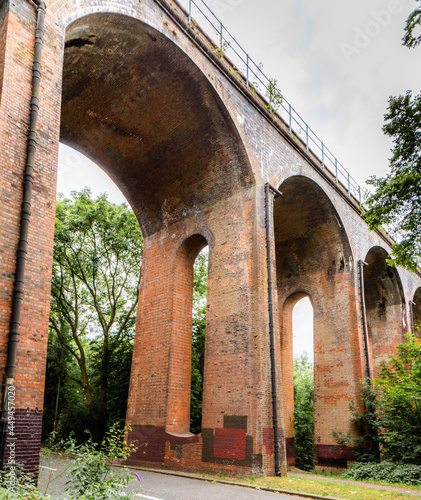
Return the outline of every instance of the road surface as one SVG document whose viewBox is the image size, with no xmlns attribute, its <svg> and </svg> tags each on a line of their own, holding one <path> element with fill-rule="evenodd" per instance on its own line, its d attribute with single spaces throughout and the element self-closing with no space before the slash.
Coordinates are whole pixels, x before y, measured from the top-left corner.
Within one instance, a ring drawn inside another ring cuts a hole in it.
<svg viewBox="0 0 421 500">
<path fill-rule="evenodd" d="M 140 470 L 132 470 L 139 476 L 140 480 L 135 479 L 130 482 L 126 490 L 135 493 L 135 499 L 144 500 L 287 500 L 302 499 L 306 497 L 288 495 L 241 487 L 158 473 Z M 50 494 L 55 499 L 67 498 L 65 493 L 66 473 L 70 463 L 67 458 L 55 455 L 51 455 L 42 458 L 41 463 L 39 485 L 41 492 Z"/>
</svg>

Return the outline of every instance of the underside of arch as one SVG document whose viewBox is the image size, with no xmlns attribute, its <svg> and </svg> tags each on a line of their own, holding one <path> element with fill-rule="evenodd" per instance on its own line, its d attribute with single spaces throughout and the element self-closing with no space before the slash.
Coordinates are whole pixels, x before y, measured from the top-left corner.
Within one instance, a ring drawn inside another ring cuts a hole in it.
<svg viewBox="0 0 421 500">
<path fill-rule="evenodd" d="M 365 259 L 364 278 L 364 287 L 370 350 L 370 361 L 375 375 L 382 361 L 386 360 L 389 355 L 393 353 L 394 347 L 402 341 L 407 328 L 405 320 L 405 303 L 402 285 L 396 268 L 389 266 L 387 262 L 388 254 L 383 248 L 376 246 L 369 251 Z"/>
<path fill-rule="evenodd" d="M 196 64 L 169 38 L 141 21 L 126 16 L 114 14 L 92 14 L 75 21 L 67 28 L 64 58 L 61 129 L 61 141 L 80 150 L 107 171 L 116 182 L 135 210 L 146 235 L 156 232 L 162 226 L 205 210 L 209 204 L 232 195 L 235 191 L 251 182 L 249 163 L 237 131 L 227 110 L 213 87 Z"/>
<path fill-rule="evenodd" d="M 304 291 L 310 294 L 313 289 L 318 287 L 312 275 L 322 272 L 327 282 L 333 282 L 337 273 L 343 273 L 352 260 L 352 254 L 344 227 L 332 203 L 324 192 L 314 181 L 302 176 L 296 176 L 286 180 L 281 186 L 283 196 L 276 200 L 274 206 L 274 230 L 275 234 L 278 287 L 282 295 L 287 296 L 299 291 Z"/>
</svg>

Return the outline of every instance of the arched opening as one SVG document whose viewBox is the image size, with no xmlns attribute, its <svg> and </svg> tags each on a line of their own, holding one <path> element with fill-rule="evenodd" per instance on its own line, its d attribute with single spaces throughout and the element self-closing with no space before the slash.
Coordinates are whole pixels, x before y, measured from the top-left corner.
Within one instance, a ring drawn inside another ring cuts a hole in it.
<svg viewBox="0 0 421 500">
<path fill-rule="evenodd" d="M 313 363 L 314 355 L 313 309 L 310 298 L 306 296 L 296 302 L 293 311 L 292 325 L 293 337 L 293 354 L 294 358 L 302 356 L 306 356 L 311 363 Z"/>
<path fill-rule="evenodd" d="M 192 322 L 194 279 L 194 264 L 200 251 L 208 245 L 206 239 L 200 235 L 194 235 L 187 239 L 182 245 L 177 254 L 175 263 L 173 307 L 173 318 L 174 326 L 171 337 L 170 359 L 169 374 L 166 430 L 170 433 L 177 433 L 181 434 L 190 432 L 191 388 L 192 360 Z"/>
<path fill-rule="evenodd" d="M 414 295 L 412 307 L 412 317 L 414 330 L 415 334 L 419 337 L 421 337 L 421 287 L 419 287 L 416 291 Z"/>
<path fill-rule="evenodd" d="M 348 458 L 342 453 L 331 452 L 336 443 L 332 436 L 332 430 L 349 431 L 349 420 L 333 421 L 331 417 L 334 413 L 349 414 L 349 400 L 357 395 L 361 368 L 358 353 L 358 319 L 355 308 L 355 299 L 353 284 L 353 259 L 345 229 L 332 203 L 322 189 L 313 181 L 303 176 L 295 176 L 286 180 L 279 188 L 284 195 L 274 201 L 274 224 L 278 302 L 284 305 L 280 311 L 284 416 L 287 442 L 294 439 L 293 412 L 294 403 L 293 398 L 292 328 L 289 323 L 292 319 L 292 310 L 299 299 L 310 295 L 314 313 L 314 380 L 315 452 L 318 463 L 326 465 L 342 465 Z"/>
<path fill-rule="evenodd" d="M 404 340 L 404 335 L 408 329 L 406 322 L 404 296 L 401 282 L 396 268 L 389 266 L 387 262 L 388 253 L 382 247 L 372 247 L 365 258 L 364 279 L 365 305 L 366 309 L 369 351 L 369 359 L 371 367 L 371 374 L 375 377 L 381 362 L 386 360 L 394 352 L 394 347 Z"/>
<path fill-rule="evenodd" d="M 282 336 L 281 340 L 282 366 L 289 369 L 283 369 L 283 390 L 285 423 L 288 436 L 286 443 L 288 464 L 293 464 L 302 469 L 309 470 L 313 468 L 314 456 L 314 369 L 313 365 L 314 353 L 313 330 L 313 309 L 308 295 L 298 292 L 289 297 L 284 305 L 282 315 Z"/>
<path fill-rule="evenodd" d="M 205 246 L 199 253 L 194 262 L 193 307 L 192 336 L 191 371 L 190 421 L 190 433 L 197 434 L 201 432 L 202 420 L 203 393 L 206 329 L 207 295 L 208 257 L 209 247 Z"/>
<path fill-rule="evenodd" d="M 116 14 L 92 14 L 72 22 L 66 30 L 63 73 L 61 129 L 61 141 L 79 150 L 106 170 L 119 187 L 135 211 L 146 237 L 173 223 L 193 216 L 251 182 L 249 163 L 237 131 L 227 110 L 209 81 L 192 60 L 171 40 L 159 31 L 136 19 Z"/>
<path fill-rule="evenodd" d="M 139 278 L 142 262 L 143 238 L 136 218 L 117 186 L 100 168 L 75 150 L 64 146 L 60 151 L 58 172 L 56 222 L 47 364 L 43 418 L 43 439 L 49 439 L 51 430 L 56 432 L 55 438 L 65 438 L 72 432 L 79 442 L 87 440 L 87 430 L 95 441 L 101 440 L 106 430 L 115 425 L 123 429 L 125 420 L 135 328 Z"/>
</svg>

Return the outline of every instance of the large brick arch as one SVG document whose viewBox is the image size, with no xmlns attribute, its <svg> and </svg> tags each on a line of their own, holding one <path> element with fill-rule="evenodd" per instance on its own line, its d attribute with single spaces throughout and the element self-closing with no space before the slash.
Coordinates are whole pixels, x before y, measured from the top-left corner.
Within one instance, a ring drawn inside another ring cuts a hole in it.
<svg viewBox="0 0 421 500">
<path fill-rule="evenodd" d="M 317 459 L 320 464 L 341 464 L 350 456 L 331 449 L 335 442 L 331 430 L 349 431 L 349 400 L 357 396 L 360 371 L 359 340 L 357 333 L 357 313 L 354 287 L 355 277 L 354 259 L 345 229 L 331 201 L 322 189 L 312 180 L 304 176 L 294 176 L 287 179 L 279 188 L 284 195 L 274 202 L 274 227 L 278 298 L 279 304 L 284 304 L 280 311 L 282 345 L 292 345 L 292 330 L 288 327 L 293 304 L 304 294 L 311 297 L 314 319 L 315 427 L 315 440 Z M 289 423 L 287 439 L 293 441 L 293 394 L 292 381 L 292 348 L 283 353 L 283 375 L 285 407 L 289 414 L 285 419 Z"/>
<path fill-rule="evenodd" d="M 257 412 L 249 387 L 255 384 L 253 372 L 233 374 L 233 360 L 218 360 L 227 335 L 234 334 L 242 349 L 248 352 L 251 328 L 249 312 L 250 289 L 238 286 L 237 282 L 249 283 L 250 277 L 240 278 L 249 268 L 241 262 L 250 259 L 251 242 L 229 247 L 228 239 L 246 241 L 241 233 L 250 231 L 250 203 L 253 192 L 253 178 L 247 154 L 229 112 L 214 88 L 198 66 L 168 37 L 149 25 L 129 16 L 103 12 L 88 15 L 75 20 L 66 27 L 63 69 L 61 135 L 63 141 L 88 155 L 104 168 L 122 189 L 138 217 L 145 237 L 145 248 L 127 418 L 132 431 L 127 438 L 139 448 L 133 459 L 155 462 L 177 462 L 185 467 L 200 468 L 200 462 L 222 464 L 227 454 L 238 461 L 237 466 L 263 468 L 262 456 L 249 433 Z M 209 313 L 207 332 L 209 351 L 203 417 L 205 435 L 193 436 L 188 432 L 190 378 L 191 306 L 186 290 L 190 287 L 193 259 L 207 240 L 210 244 L 214 274 L 219 277 L 218 289 L 208 297 Z M 227 444 L 214 443 L 219 427 L 225 428 L 225 413 L 242 422 L 240 451 L 226 451 Z M 228 261 L 241 269 L 227 278 L 225 269 Z M 225 304 L 217 295 L 229 296 L 241 294 L 241 299 L 230 298 Z M 188 236 L 192 233 L 213 235 L 208 239 Z"/>
<path fill-rule="evenodd" d="M 110 174 L 132 205 L 147 236 L 178 220 L 187 218 L 242 189 L 249 185 L 252 178 L 248 159 L 230 115 L 213 87 L 197 65 L 168 37 L 140 20 L 119 14 L 98 13 L 82 17 L 72 22 L 66 29 L 63 72 L 61 128 L 61 140 L 85 153 Z"/>
<path fill-rule="evenodd" d="M 381 362 L 386 360 L 394 351 L 394 346 L 404 341 L 404 335 L 408 330 L 405 313 L 405 303 L 402 285 L 397 269 L 388 265 L 387 261 L 388 253 L 384 248 L 377 246 L 370 249 L 365 258 L 364 277 L 365 307 L 366 307 L 370 365 L 372 369 L 372 375 L 376 376 Z"/>
</svg>

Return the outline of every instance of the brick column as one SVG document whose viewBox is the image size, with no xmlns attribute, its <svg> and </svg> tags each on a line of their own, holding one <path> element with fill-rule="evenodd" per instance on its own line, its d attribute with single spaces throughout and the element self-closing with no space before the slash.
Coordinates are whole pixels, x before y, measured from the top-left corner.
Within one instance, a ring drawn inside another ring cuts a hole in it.
<svg viewBox="0 0 421 500">
<path fill-rule="evenodd" d="M 223 201 L 217 202 L 199 224 L 192 219 L 176 223 L 145 239 L 145 249 L 138 317 L 127 419 L 132 429 L 129 438 L 139 449 L 131 459 L 138 461 L 170 464 L 174 468 L 227 470 L 233 473 L 256 473 L 273 468 L 273 432 L 271 414 L 270 372 L 267 323 L 267 285 L 264 278 L 265 256 L 263 227 L 256 230 L 255 207 L 251 190 L 244 190 Z M 191 330 L 191 300 L 192 280 L 191 271 L 194 259 L 205 240 L 199 236 L 189 237 L 196 232 L 206 236 L 209 246 L 208 307 L 206 333 L 202 433 L 196 436 L 189 433 Z"/>
<path fill-rule="evenodd" d="M 60 102 L 59 82 L 60 74 L 60 54 L 52 50 L 60 34 L 48 28 L 45 35 L 38 133 L 27 257 L 18 349 L 15 386 L 15 431 L 13 436 L 9 433 L 6 454 L 14 449 L 16 462 L 25 463 L 27 470 L 35 471 L 37 466 L 41 432 L 46 348 L 48 335 L 48 321 L 55 204 L 56 174 Z M 36 20 L 36 11 L 33 5 L 26 1 L 14 2 L 5 1 L 0 8 L 0 208 L 0 311 L 0 353 L 1 379 L 3 384 L 11 310 L 11 305 L 20 222 L 30 105 L 32 69 Z"/>
</svg>

